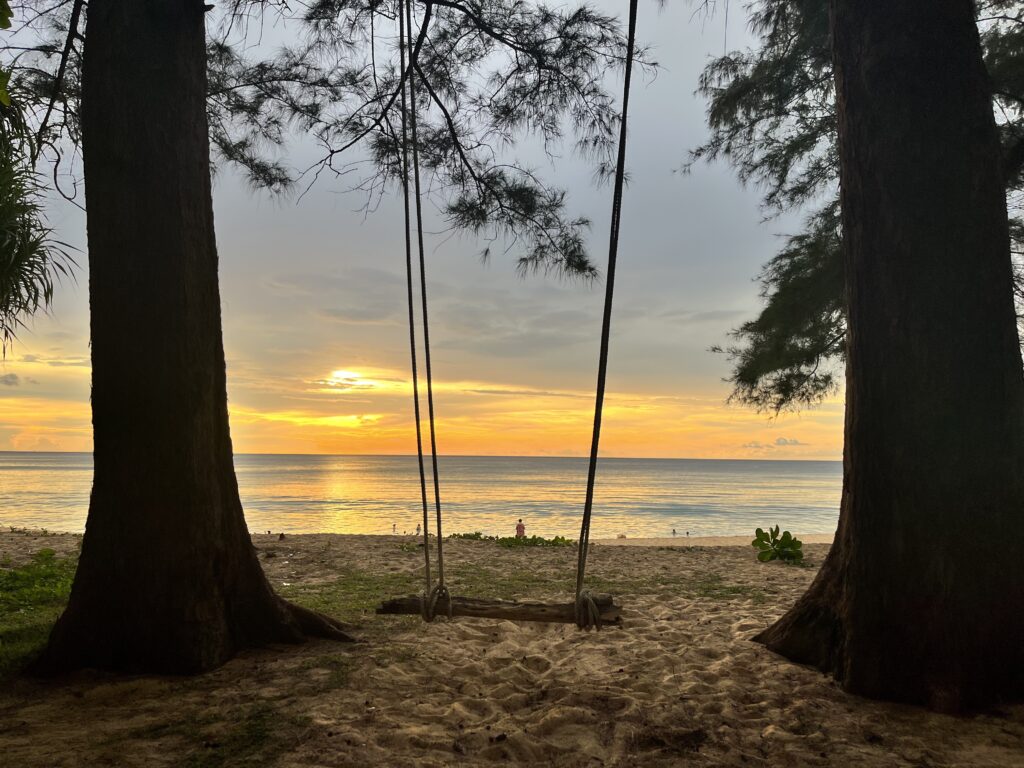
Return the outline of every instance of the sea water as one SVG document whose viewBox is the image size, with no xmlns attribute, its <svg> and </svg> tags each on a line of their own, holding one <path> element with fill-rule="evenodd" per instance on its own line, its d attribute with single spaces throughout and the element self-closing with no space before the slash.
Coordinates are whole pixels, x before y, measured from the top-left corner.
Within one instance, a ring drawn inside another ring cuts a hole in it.
<svg viewBox="0 0 1024 768">
<path fill-rule="evenodd" d="M 821 461 L 648 459 L 603 459 L 599 462 L 591 538 L 671 537 L 673 529 L 681 536 L 748 535 L 758 526 L 777 525 L 801 534 L 835 532 L 841 489 L 841 462 Z M 423 517 L 416 456 L 265 455 L 237 455 L 234 461 L 249 530 L 262 532 L 413 533 Z M 478 531 L 490 535 L 512 535 L 517 519 L 523 518 L 529 535 L 577 537 L 585 492 L 587 461 L 581 458 L 442 456 L 438 462 L 445 533 Z M 77 532 L 84 531 L 92 472 L 92 455 L 72 453 L 0 452 L 0 525 Z M 427 461 L 429 518 L 436 517 Z"/>
</svg>

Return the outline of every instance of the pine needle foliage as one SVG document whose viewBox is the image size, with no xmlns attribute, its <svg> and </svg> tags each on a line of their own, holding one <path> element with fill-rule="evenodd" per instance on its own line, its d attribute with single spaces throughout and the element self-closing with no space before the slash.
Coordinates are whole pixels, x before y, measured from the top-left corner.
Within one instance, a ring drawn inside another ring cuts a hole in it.
<svg viewBox="0 0 1024 768">
<path fill-rule="evenodd" d="M 842 231 L 839 222 L 837 128 L 828 25 L 828 0 L 756 0 L 748 6 L 751 31 L 757 39 L 756 47 L 727 53 L 710 62 L 699 79 L 698 92 L 706 98 L 710 138 L 690 153 L 689 163 L 723 160 L 732 165 L 741 181 L 762 188 L 766 215 L 806 210 L 804 231 L 786 238 L 780 251 L 768 262 L 759 277 L 764 306 L 759 315 L 733 331 L 733 343 L 713 348 L 727 354 L 733 364 L 731 400 L 770 414 L 813 406 L 839 389 L 846 333 L 841 262 Z M 1008 201 L 1011 212 L 1018 308 L 1024 307 L 1024 226 L 1020 219 L 1024 189 L 1024 3 L 1014 0 L 987 0 L 977 4 L 978 23 L 993 88 L 993 106 L 1003 139 Z"/>
<path fill-rule="evenodd" d="M 518 0 L 413 0 L 406 69 L 401 67 L 398 42 L 399 0 L 317 0 L 295 5 L 273 0 L 236 0 L 208 13 L 208 120 L 214 167 L 238 167 L 253 186 L 279 195 L 298 194 L 327 179 L 364 194 L 364 211 L 371 212 L 402 181 L 401 91 L 414 79 L 420 162 L 425 175 L 424 189 L 451 228 L 484 240 L 484 258 L 495 248 L 518 251 L 518 269 L 592 278 L 598 274 L 585 248 L 588 218 L 572 213 L 567 194 L 515 155 L 526 139 L 554 158 L 567 146 L 594 165 L 598 178 L 613 168 L 619 116 L 617 100 L 607 89 L 609 74 L 624 65 L 627 44 L 618 19 L 584 4 L 551 4 Z M 40 127 L 40 143 L 55 164 L 80 144 L 77 123 L 84 22 L 73 14 L 77 0 L 25 0 L 34 11 L 20 32 L 19 47 L 8 47 L 15 76 L 33 96 L 30 113 L 37 127 L 48 110 L 53 116 Z M 297 140 L 317 147 L 319 157 L 306 167 L 294 167 L 287 152 Z M 637 65 L 652 71 L 654 65 L 646 51 L 638 51 Z M 273 46 L 263 40 L 268 29 L 282 42 Z"/>
</svg>

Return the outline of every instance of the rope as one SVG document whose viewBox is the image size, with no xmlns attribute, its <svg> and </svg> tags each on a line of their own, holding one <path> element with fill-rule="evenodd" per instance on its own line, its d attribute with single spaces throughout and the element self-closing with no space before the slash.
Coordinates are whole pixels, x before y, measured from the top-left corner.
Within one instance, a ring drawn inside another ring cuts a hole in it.
<svg viewBox="0 0 1024 768">
<path fill-rule="evenodd" d="M 418 132 L 413 51 L 408 62 L 408 104 L 404 87 L 401 102 L 404 140 L 408 122 L 408 142 L 403 148 L 403 160 L 408 164 L 407 147 L 411 142 L 417 241 L 421 290 L 420 301 L 421 305 L 431 458 L 436 525 L 438 586 L 432 589 L 429 574 L 429 551 L 430 547 L 424 475 L 422 465 L 422 448 L 418 398 L 416 407 L 418 444 L 421 464 L 421 487 L 424 503 L 424 519 L 423 530 L 425 561 L 427 565 L 427 590 L 432 597 L 431 608 L 425 615 L 433 616 L 433 607 L 437 601 L 436 593 L 439 589 L 446 595 L 444 567 L 442 511 L 440 497 L 436 425 L 432 381 L 432 361 L 430 344 L 428 302 L 426 279 L 421 183 L 418 150 Z M 412 3 L 405 0 L 399 2 L 400 30 L 400 46 L 403 50 L 401 65 L 405 73 L 404 41 L 407 34 L 412 32 Z M 410 236 L 407 226 L 407 271 L 410 296 L 410 329 L 414 323 L 411 294 L 412 278 Z M 405 195 L 408 200 L 408 177 L 407 172 L 404 178 Z"/>
<path fill-rule="evenodd" d="M 625 169 L 628 106 L 634 53 L 638 0 L 630 0 L 628 32 L 618 153 L 614 184 L 609 250 L 594 418 L 585 503 L 579 542 L 576 587 L 577 624 L 582 628 L 599 625 L 599 612 L 597 622 L 593 621 L 593 615 L 598 609 L 583 587 L 589 543 L 589 537 L 608 363 L 610 330 L 616 265 L 617 261 Z"/>
<path fill-rule="evenodd" d="M 407 296 L 412 378 L 418 464 L 423 518 L 425 573 L 425 595 L 430 593 L 432 585 L 430 559 L 430 549 L 426 540 L 429 518 L 421 424 L 420 399 L 419 395 L 417 350 L 415 328 L 414 296 L 412 257 L 407 118 L 406 90 L 404 85 L 401 89 L 402 141 L 402 183 L 404 203 L 405 247 L 407 280 Z M 400 11 L 404 4 L 404 0 L 400 0 L 399 33 L 400 65 L 404 73 L 406 69 L 406 41 L 407 37 L 404 14 Z"/>
<path fill-rule="evenodd" d="M 421 185 L 418 154 L 417 117 L 415 87 L 414 62 L 410 61 L 409 84 L 410 104 L 409 117 L 412 146 L 419 262 L 420 274 L 423 334 L 427 391 L 428 411 L 436 520 L 438 584 L 441 588 L 445 586 L 443 549 L 443 537 L 436 438 L 435 415 L 432 382 L 432 373 L 425 264 Z M 406 28 L 412 30 L 412 19 L 411 2 L 405 2 Z M 424 549 L 430 544 L 425 526 L 424 531 Z"/>
</svg>

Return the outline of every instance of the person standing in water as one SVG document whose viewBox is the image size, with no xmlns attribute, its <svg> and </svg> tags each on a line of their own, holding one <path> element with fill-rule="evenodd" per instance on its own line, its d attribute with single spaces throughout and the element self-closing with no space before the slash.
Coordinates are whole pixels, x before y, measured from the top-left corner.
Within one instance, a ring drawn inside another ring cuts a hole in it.
<svg viewBox="0 0 1024 768">
<path fill-rule="evenodd" d="M 523 519 L 519 519 L 515 529 L 515 538 L 525 538 L 526 532 L 526 528 L 522 520 Z"/>
<path fill-rule="evenodd" d="M 421 533 L 421 525 L 417 524 L 416 529 L 416 533 L 414 534 L 418 537 Z"/>
</svg>

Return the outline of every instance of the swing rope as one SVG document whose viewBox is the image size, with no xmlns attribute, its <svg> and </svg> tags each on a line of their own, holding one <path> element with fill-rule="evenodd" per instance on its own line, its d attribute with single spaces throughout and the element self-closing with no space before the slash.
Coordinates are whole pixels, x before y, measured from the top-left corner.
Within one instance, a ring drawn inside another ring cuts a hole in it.
<svg viewBox="0 0 1024 768">
<path fill-rule="evenodd" d="M 410 346 L 423 524 L 425 572 L 425 592 L 420 602 L 423 619 L 432 622 L 438 602 L 445 601 L 451 616 L 452 602 L 444 577 L 442 522 L 433 396 L 422 213 L 422 197 L 418 149 L 414 51 L 410 51 L 406 61 L 406 49 L 412 30 L 412 0 L 398 0 L 400 64 L 406 83 L 400 83 L 402 136 L 402 179 L 405 219 L 405 238 Z M 608 260 L 593 427 L 586 493 L 579 543 L 575 595 L 575 622 L 581 628 L 600 627 L 601 611 L 593 594 L 584 587 L 609 354 L 609 343 L 615 275 L 618 250 L 625 171 L 628 106 L 634 57 L 638 0 L 630 0 L 620 133 L 614 183 Z M 430 561 L 429 518 L 419 395 L 412 256 L 412 215 L 410 200 L 413 195 L 419 264 L 420 292 L 433 486 L 437 533 L 437 585 L 432 583 Z M 433 4 L 427 0 L 424 25 L 429 21 Z M 413 186 L 410 190 L 410 142 L 412 149 L 411 163 Z"/>
<path fill-rule="evenodd" d="M 576 583 L 576 623 L 580 627 L 600 626 L 600 613 L 590 592 L 584 586 L 598 454 L 603 412 L 609 352 L 609 344 L 615 274 L 618 251 L 625 169 L 628 108 L 634 52 L 638 0 L 630 0 L 627 45 L 617 162 L 615 174 L 605 295 L 592 437 L 585 502 L 579 541 Z"/>
<path fill-rule="evenodd" d="M 401 87 L 402 173 L 402 186 L 403 190 L 408 314 L 414 413 L 424 532 L 426 531 L 429 519 L 424 460 L 418 378 L 418 360 L 415 327 L 415 309 L 412 262 L 410 200 L 409 179 L 409 162 L 407 120 L 406 88 L 404 83 Z M 401 9 L 405 2 L 400 2 L 399 19 L 399 38 L 400 64 L 402 71 L 406 72 L 406 38 L 405 19 Z M 424 546 L 425 564 L 425 594 L 431 590 L 432 584 L 429 547 Z"/>
<path fill-rule="evenodd" d="M 408 302 L 414 402 L 421 497 L 423 514 L 423 542 L 425 566 L 425 587 L 423 605 L 423 616 L 428 622 L 433 619 L 438 601 L 445 600 L 450 607 L 450 595 L 445 584 L 444 569 L 442 516 L 439 484 L 429 327 L 419 162 L 414 63 L 414 51 L 410 51 L 408 65 L 406 61 L 406 45 L 412 30 L 411 0 L 400 0 L 398 5 L 400 65 L 407 82 L 401 87 L 402 159 L 402 180 L 405 216 L 405 236 Z M 421 422 L 415 326 L 409 173 L 410 167 L 409 146 L 413 147 L 411 161 L 420 283 L 420 298 L 423 328 L 423 338 L 433 487 L 437 532 L 437 564 L 438 582 L 436 586 L 432 582 L 430 564 L 429 518 Z"/>
</svg>

